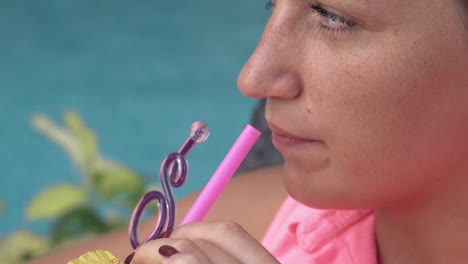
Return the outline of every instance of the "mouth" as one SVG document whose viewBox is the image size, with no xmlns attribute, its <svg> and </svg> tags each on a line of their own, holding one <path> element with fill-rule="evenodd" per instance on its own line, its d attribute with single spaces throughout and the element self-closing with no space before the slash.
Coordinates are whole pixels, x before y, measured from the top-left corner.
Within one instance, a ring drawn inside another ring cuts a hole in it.
<svg viewBox="0 0 468 264">
<path fill-rule="evenodd" d="M 280 151 L 288 149 L 294 147 L 306 146 L 312 144 L 320 143 L 321 141 L 316 139 L 299 136 L 286 131 L 272 124 L 269 124 L 270 129 L 272 132 L 272 142 L 275 147 Z"/>
</svg>

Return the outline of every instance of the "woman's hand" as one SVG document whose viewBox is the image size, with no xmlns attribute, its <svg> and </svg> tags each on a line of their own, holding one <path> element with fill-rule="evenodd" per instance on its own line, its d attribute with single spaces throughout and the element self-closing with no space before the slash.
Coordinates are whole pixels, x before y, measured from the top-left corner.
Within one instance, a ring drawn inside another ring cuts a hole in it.
<svg viewBox="0 0 468 264">
<path fill-rule="evenodd" d="M 131 263 L 134 264 L 155 264 L 159 263 L 178 264 L 212 264 L 251 263 L 253 264 L 258 263 L 266 264 L 273 263 L 279 263 L 261 244 L 250 235 L 238 224 L 234 222 L 226 221 L 228 222 L 195 222 L 187 224 L 173 231 L 169 238 L 163 238 L 148 242 L 137 249 Z"/>
</svg>

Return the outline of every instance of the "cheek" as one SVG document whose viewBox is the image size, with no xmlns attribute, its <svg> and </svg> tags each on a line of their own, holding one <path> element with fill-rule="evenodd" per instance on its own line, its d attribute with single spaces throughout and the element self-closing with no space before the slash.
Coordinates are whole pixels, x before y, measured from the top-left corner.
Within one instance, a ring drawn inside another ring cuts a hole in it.
<svg viewBox="0 0 468 264">
<path fill-rule="evenodd" d="M 468 98 L 467 93 L 460 83 L 467 83 L 465 79 L 460 79 L 462 67 L 453 67 L 448 54 L 435 56 L 433 51 L 418 50 L 419 46 L 415 42 L 414 46 L 398 48 L 396 44 L 391 48 L 370 50 L 350 56 L 335 57 L 334 63 L 327 65 L 322 63 L 323 68 L 316 81 L 323 84 L 315 97 L 321 99 L 317 103 L 323 116 L 327 141 L 332 157 L 332 169 L 330 173 L 334 175 L 343 175 L 341 181 L 347 182 L 347 186 L 361 192 L 363 188 L 373 188 L 377 196 L 384 189 L 400 196 L 417 188 L 422 181 L 439 177 L 447 168 L 447 163 L 454 168 L 457 164 L 453 157 L 460 157 L 468 148 L 461 143 L 468 131 L 467 113 L 468 109 Z M 330 78 L 337 75 L 341 78 Z"/>
<path fill-rule="evenodd" d="M 333 73 L 323 74 L 330 76 L 339 76 L 336 81 L 329 82 L 328 88 L 321 91 L 320 99 L 322 97 L 321 109 L 324 109 L 327 122 L 327 142 L 333 155 L 337 160 L 337 164 L 343 164 L 353 171 L 363 166 L 377 163 L 377 158 L 389 160 L 395 151 L 395 144 L 400 145 L 414 132 L 413 123 L 408 113 L 412 105 L 408 100 L 412 77 L 406 75 L 407 81 L 393 75 L 399 71 L 395 64 L 391 70 L 388 64 L 378 63 L 371 59 L 358 59 L 346 58 L 338 61 L 337 66 L 333 68 Z"/>
</svg>

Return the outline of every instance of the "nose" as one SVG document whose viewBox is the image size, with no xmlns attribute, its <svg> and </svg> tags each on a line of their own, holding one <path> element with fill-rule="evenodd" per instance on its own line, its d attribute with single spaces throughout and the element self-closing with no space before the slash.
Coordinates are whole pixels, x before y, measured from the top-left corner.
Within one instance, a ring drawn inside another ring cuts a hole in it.
<svg viewBox="0 0 468 264">
<path fill-rule="evenodd" d="M 298 96 L 301 92 L 301 80 L 298 73 L 297 66 L 300 60 L 300 54 L 298 45 L 294 40 L 294 31 L 291 24 L 285 16 L 275 15 L 276 9 L 274 13 L 267 24 L 263 34 L 254 52 L 244 66 L 239 75 L 237 83 L 240 91 L 245 95 L 253 98 L 276 97 L 286 99 L 292 99 Z"/>
</svg>

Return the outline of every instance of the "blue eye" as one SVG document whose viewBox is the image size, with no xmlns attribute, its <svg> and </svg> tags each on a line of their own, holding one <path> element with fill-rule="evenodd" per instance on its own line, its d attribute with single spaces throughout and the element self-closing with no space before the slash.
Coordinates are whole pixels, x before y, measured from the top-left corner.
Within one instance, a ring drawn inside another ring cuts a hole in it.
<svg viewBox="0 0 468 264">
<path fill-rule="evenodd" d="M 353 26 L 353 22 L 332 12 L 326 9 L 319 5 L 317 5 L 309 4 L 309 5 L 313 10 L 321 15 L 326 18 L 333 22 L 335 22 L 347 25 L 348 26 Z"/>
<path fill-rule="evenodd" d="M 323 7 L 319 5 L 313 4 L 308 4 L 316 13 L 326 19 L 320 23 L 321 28 L 325 30 L 327 34 L 328 33 L 333 35 L 335 34 L 342 33 L 351 29 L 356 23 L 333 12 L 328 10 Z"/>
<path fill-rule="evenodd" d="M 323 18 L 320 24 L 320 28 L 327 34 L 333 37 L 337 36 L 339 34 L 344 33 L 352 29 L 356 24 L 355 22 L 333 12 L 318 4 L 308 3 L 309 7 L 317 14 Z M 270 10 L 274 8 L 277 0 L 268 0 L 265 6 L 265 9 Z"/>
</svg>

